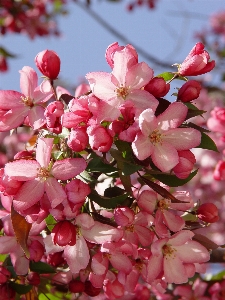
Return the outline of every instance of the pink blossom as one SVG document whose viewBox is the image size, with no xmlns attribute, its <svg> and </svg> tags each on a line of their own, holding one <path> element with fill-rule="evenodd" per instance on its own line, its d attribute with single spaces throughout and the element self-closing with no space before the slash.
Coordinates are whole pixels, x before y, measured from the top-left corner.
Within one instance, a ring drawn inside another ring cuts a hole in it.
<svg viewBox="0 0 225 300">
<path fill-rule="evenodd" d="M 130 60 L 133 57 L 128 49 L 126 48 L 120 51 L 116 51 L 113 57 L 114 61 L 114 66 L 111 74 L 103 72 L 96 72 L 88 73 L 86 76 L 91 86 L 92 91 L 94 95 L 108 104 L 108 108 L 103 111 L 99 112 L 99 121 L 106 120 L 111 121 L 116 119 L 120 115 L 119 108 L 125 101 L 130 101 L 140 110 L 150 107 L 155 111 L 158 104 L 158 101 L 146 91 L 142 89 L 149 81 L 152 77 L 153 73 L 152 69 L 144 62 L 130 65 Z"/>
<path fill-rule="evenodd" d="M 53 143 L 53 138 L 39 138 L 38 141 L 36 153 L 36 160 L 26 160 L 22 159 L 6 164 L 5 169 L 5 174 L 15 180 L 26 181 L 14 197 L 14 207 L 18 210 L 23 210 L 29 208 L 40 200 L 45 191 L 51 203 L 52 208 L 56 207 L 59 204 L 67 197 L 65 192 L 58 180 L 67 180 L 73 178 L 85 169 L 86 163 L 83 158 L 70 158 L 61 160 L 54 163 L 50 162 Z"/>
<path fill-rule="evenodd" d="M 112 136 L 110 135 L 110 131 L 106 128 L 100 125 L 92 125 L 87 128 L 87 133 L 89 137 L 89 143 L 91 148 L 96 151 L 103 152 L 108 152 L 112 146 L 113 140 Z"/>
<path fill-rule="evenodd" d="M 182 64 L 179 65 L 178 69 L 178 73 L 182 76 L 195 76 L 203 74 L 211 71 L 215 66 L 215 60 L 209 61 L 210 59 L 209 53 L 205 50 L 204 49 L 205 45 L 199 42 L 192 49 L 188 55 L 185 59 Z"/>
<path fill-rule="evenodd" d="M 165 279 L 168 283 L 172 283 L 181 284 L 187 282 L 189 277 L 192 277 L 195 273 L 195 267 L 194 263 L 203 263 L 208 261 L 210 257 L 209 253 L 206 248 L 197 242 L 192 240 L 194 233 L 188 230 L 184 230 L 175 234 L 170 238 L 161 239 L 153 243 L 151 247 L 152 255 L 149 259 L 148 263 L 148 267 L 147 282 L 151 283 L 151 282 L 161 274 L 164 274 Z"/>
<path fill-rule="evenodd" d="M 153 162 L 161 171 L 165 172 L 170 170 L 178 164 L 179 160 L 178 151 L 185 150 L 198 146 L 200 144 L 201 136 L 200 132 L 192 128 L 178 128 L 186 118 L 188 108 L 183 103 L 172 103 L 164 112 L 157 117 L 155 117 L 153 109 L 147 109 L 140 114 L 139 123 L 140 130 L 137 134 L 132 146 L 133 151 L 138 159 L 143 160 L 151 156 Z"/>
<path fill-rule="evenodd" d="M 202 300 L 210 300 L 210 298 L 204 295 L 208 286 L 208 284 L 207 283 L 202 281 L 198 278 L 197 278 L 192 286 L 190 285 L 177 286 L 174 290 L 173 294 L 176 296 L 178 296 L 178 295 L 182 297 L 181 299 L 184 300 L 191 300 L 195 299 Z"/>
<path fill-rule="evenodd" d="M 197 210 L 197 215 L 199 219 L 205 222 L 212 223 L 217 222 L 219 219 L 218 213 L 218 209 L 215 204 L 211 203 L 202 203 Z"/>
<path fill-rule="evenodd" d="M 20 72 L 21 75 L 20 80 L 20 85 L 22 93 L 15 91 L 9 90 L 5 90 L 0 91 L 0 113 L 1 117 L 0 124 L 0 131 L 7 131 L 16 128 L 22 124 L 27 116 L 30 125 L 33 129 L 37 129 L 43 126 L 46 122 L 44 115 L 44 107 L 42 107 L 42 103 L 46 102 L 52 95 L 51 87 L 47 81 L 44 84 L 44 90 L 47 92 L 43 92 L 43 89 L 41 90 L 40 86 L 37 86 L 38 82 L 38 78 L 36 73 L 31 67 L 25 66 Z"/>
<path fill-rule="evenodd" d="M 64 112 L 64 105 L 62 102 L 58 101 L 53 101 L 47 106 L 44 113 L 46 120 L 46 125 L 48 130 L 52 132 L 57 134 L 61 133 L 62 129 L 62 125 L 61 124 L 60 119 Z"/>
</svg>

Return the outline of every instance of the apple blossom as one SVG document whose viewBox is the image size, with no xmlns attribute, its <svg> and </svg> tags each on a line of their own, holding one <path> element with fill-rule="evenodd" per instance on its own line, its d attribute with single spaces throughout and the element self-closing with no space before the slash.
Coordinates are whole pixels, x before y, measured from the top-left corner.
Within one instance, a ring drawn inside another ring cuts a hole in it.
<svg viewBox="0 0 225 300">
<path fill-rule="evenodd" d="M 164 112 L 157 117 L 155 117 L 153 109 L 146 109 L 140 114 L 139 123 L 140 130 L 137 134 L 135 139 L 132 144 L 132 148 L 134 153 L 138 159 L 143 160 L 151 156 L 153 163 L 163 172 L 169 171 L 177 165 L 179 161 L 178 151 L 185 150 L 198 146 L 200 144 L 201 136 L 200 132 L 192 128 L 178 128 L 186 118 L 187 112 L 187 107 L 181 103 L 172 103 Z"/>
<path fill-rule="evenodd" d="M 212 203 L 202 203 L 197 210 L 197 215 L 199 219 L 205 222 L 212 223 L 217 222 L 219 219 L 218 212 L 218 208 Z"/>
<path fill-rule="evenodd" d="M 0 124 L 0 131 L 6 131 L 10 130 L 19 126 L 24 122 L 26 117 L 28 118 L 28 122 L 33 129 L 37 129 L 43 126 L 46 122 L 44 114 L 44 109 L 42 104 L 51 98 L 53 93 L 52 93 L 50 85 L 46 81 L 44 84 L 44 92 L 39 85 L 37 86 L 38 82 L 38 78 L 36 72 L 30 67 L 27 66 L 22 68 L 20 72 L 21 75 L 20 80 L 20 85 L 22 93 L 16 91 L 8 90 L 0 90 L 0 113 L 1 117 Z"/>
<path fill-rule="evenodd" d="M 39 138 L 37 143 L 36 160 L 29 160 L 23 159 L 8 163 L 5 167 L 5 173 L 14 180 L 25 181 L 25 182 L 14 197 L 14 206 L 18 210 L 23 210 L 28 208 L 40 201 L 45 191 L 51 203 L 52 208 L 56 207 L 59 204 L 66 198 L 66 194 L 58 180 L 67 180 L 73 178 L 85 169 L 86 163 L 83 158 L 70 158 L 61 160 L 54 163 L 50 161 L 53 144 L 53 139 L 49 138 Z"/>
</svg>

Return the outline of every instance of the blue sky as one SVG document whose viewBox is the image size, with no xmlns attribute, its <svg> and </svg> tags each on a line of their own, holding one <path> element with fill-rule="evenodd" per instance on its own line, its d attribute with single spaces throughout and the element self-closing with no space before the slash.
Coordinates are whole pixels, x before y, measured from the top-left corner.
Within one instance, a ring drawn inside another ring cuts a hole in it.
<svg viewBox="0 0 225 300">
<path fill-rule="evenodd" d="M 156 10 L 149 10 L 145 7 L 136 8 L 133 12 L 126 11 L 126 5 L 130 0 L 119 3 L 115 3 L 106 1 L 93 1 L 92 9 L 118 31 L 126 37 L 130 42 L 138 45 L 152 55 L 159 59 L 173 63 L 181 63 L 191 49 L 197 41 L 194 37 L 194 33 L 201 30 L 207 26 L 208 22 L 208 18 L 212 12 L 217 12 L 225 8 L 225 0 L 159 0 Z M 10 60 L 10 71 L 5 74 L 0 73 L 0 89 L 20 90 L 19 83 L 19 71 L 22 67 L 27 65 L 37 70 L 34 62 L 34 58 L 37 53 L 45 49 L 55 50 L 61 58 L 61 70 L 59 78 L 67 85 L 74 86 L 84 77 L 86 73 L 94 71 L 110 71 L 104 57 L 107 46 L 117 40 L 122 46 L 124 43 L 110 33 L 93 19 L 83 10 L 74 3 L 70 3 L 68 17 L 59 17 L 59 24 L 62 34 L 60 38 L 53 37 L 43 38 L 37 38 L 32 41 L 26 36 L 10 34 L 0 38 L 0 44 L 18 55 L 18 59 Z M 139 55 L 139 61 L 145 61 L 154 69 L 155 75 L 167 70 L 159 68 Z"/>
</svg>

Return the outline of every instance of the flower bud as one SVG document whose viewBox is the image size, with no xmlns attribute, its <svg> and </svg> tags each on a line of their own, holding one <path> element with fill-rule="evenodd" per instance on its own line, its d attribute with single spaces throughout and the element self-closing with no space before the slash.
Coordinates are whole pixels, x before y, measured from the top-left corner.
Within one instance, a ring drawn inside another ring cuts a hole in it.
<svg viewBox="0 0 225 300">
<path fill-rule="evenodd" d="M 200 205 L 197 211 L 197 215 L 199 219 L 205 222 L 212 223 L 217 222 L 219 219 L 218 212 L 218 208 L 212 203 L 205 203 L 201 205 Z"/>
<path fill-rule="evenodd" d="M 53 240 L 54 244 L 56 244 L 60 246 L 64 246 L 68 245 L 72 246 L 76 244 L 76 228 L 71 222 L 67 221 L 59 221 L 54 227 L 52 231 L 52 234 L 54 234 Z"/>
<path fill-rule="evenodd" d="M 182 64 L 179 65 L 178 72 L 181 76 L 195 76 L 204 74 L 211 71 L 215 66 L 215 62 L 214 60 L 210 62 L 209 60 L 210 58 L 209 53 L 205 50 L 204 49 L 204 44 L 198 42 L 192 49 L 188 55 L 185 59 Z"/>
<path fill-rule="evenodd" d="M 160 97 L 164 97 L 168 92 L 170 88 L 170 84 L 165 81 L 162 77 L 153 77 L 145 87 L 144 89 L 150 93 L 155 97 L 159 98 Z"/>
<path fill-rule="evenodd" d="M 40 275 L 38 273 L 34 272 L 30 272 L 27 276 L 27 281 L 28 279 L 29 284 L 34 285 L 36 286 L 40 284 Z"/>
<path fill-rule="evenodd" d="M 11 276 L 11 274 L 5 267 L 1 266 L 0 267 L 0 284 L 6 283 L 9 279 Z"/>
<path fill-rule="evenodd" d="M 100 294 L 101 290 L 101 288 L 94 287 L 90 281 L 86 281 L 85 284 L 85 288 L 84 292 L 88 295 L 92 297 L 94 297 Z"/>
<path fill-rule="evenodd" d="M 198 98 L 201 90 L 201 85 L 198 81 L 192 80 L 191 80 L 187 82 L 179 89 L 177 97 L 177 100 L 179 100 L 183 102 L 189 102 L 193 100 Z"/>
<path fill-rule="evenodd" d="M 56 52 L 55 52 L 51 50 L 45 50 L 41 52 L 36 55 L 35 60 L 36 65 L 42 74 L 52 80 L 56 79 L 60 71 L 60 59 Z"/>
<path fill-rule="evenodd" d="M 71 280 L 69 283 L 69 291 L 73 293 L 83 293 L 85 288 L 85 284 L 82 282 L 78 280 Z"/>
</svg>

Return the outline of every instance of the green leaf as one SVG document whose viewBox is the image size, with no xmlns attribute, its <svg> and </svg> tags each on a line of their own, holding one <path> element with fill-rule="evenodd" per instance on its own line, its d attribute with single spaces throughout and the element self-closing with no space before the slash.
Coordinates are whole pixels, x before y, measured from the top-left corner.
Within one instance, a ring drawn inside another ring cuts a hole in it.
<svg viewBox="0 0 225 300">
<path fill-rule="evenodd" d="M 201 132 L 206 132 L 210 133 L 210 131 L 206 129 L 191 122 L 187 122 L 189 123 L 185 123 L 185 127 L 189 127 L 190 129 L 190 127 L 195 129 Z"/>
<path fill-rule="evenodd" d="M 202 132 L 201 135 L 201 142 L 199 146 L 195 148 L 200 148 L 210 150 L 217 152 L 219 152 L 215 143 L 208 135 Z"/>
<path fill-rule="evenodd" d="M 197 174 L 198 170 L 193 171 L 188 177 L 184 179 L 180 179 L 174 175 L 168 174 L 151 174 L 152 176 L 153 177 L 163 183 L 171 187 L 176 187 L 181 186 L 187 183 L 188 182 Z"/>
<path fill-rule="evenodd" d="M 165 81 L 169 81 L 176 75 L 174 73 L 170 72 L 165 72 L 160 74 L 159 74 L 155 77 L 162 77 Z"/>
<path fill-rule="evenodd" d="M 24 294 L 28 293 L 32 288 L 32 285 L 24 285 L 13 282 L 10 282 L 10 287 L 19 294 Z"/>
<path fill-rule="evenodd" d="M 108 197 L 100 196 L 97 192 L 93 191 L 92 193 L 88 195 L 88 198 L 96 203 L 100 206 L 104 208 L 110 209 L 114 209 L 115 208 L 119 205 L 122 205 L 127 198 L 128 198 L 128 194 L 126 193 L 122 195 L 114 197 Z"/>
<path fill-rule="evenodd" d="M 30 264 L 30 270 L 38 273 L 41 274 L 56 273 L 55 269 L 49 265 L 43 262 L 39 261 L 40 262 L 35 262 L 31 261 Z"/>
<path fill-rule="evenodd" d="M 56 221 L 53 217 L 53 216 L 49 214 L 47 218 L 45 219 L 46 223 L 47 226 L 50 231 L 52 231 L 53 228 L 57 222 Z"/>
<path fill-rule="evenodd" d="M 173 79 L 173 78 L 175 79 L 184 80 L 182 81 L 187 81 L 187 78 L 186 78 L 182 76 L 177 76 L 177 74 L 172 72 L 166 72 L 162 73 L 156 76 L 156 77 L 160 77 L 164 78 L 165 81 L 169 81 Z"/>
<path fill-rule="evenodd" d="M 211 281 L 222 281 L 224 279 L 225 275 L 225 270 L 222 271 L 216 274 L 211 276 L 208 276 L 207 275 L 206 280 Z"/>
<path fill-rule="evenodd" d="M 102 157 L 97 156 L 95 153 L 92 153 L 90 157 L 88 158 L 91 158 L 91 161 L 89 162 L 86 170 L 89 172 L 98 172 L 106 174 L 110 173 L 118 171 L 116 170 L 118 169 L 110 165 L 105 163 L 102 161 Z"/>
<path fill-rule="evenodd" d="M 186 103 L 182 103 L 185 104 L 188 108 L 188 112 L 186 117 L 186 121 L 187 120 L 196 116 L 202 115 L 203 114 L 207 112 L 203 110 L 199 110 L 196 106 L 189 102 Z"/>
<path fill-rule="evenodd" d="M 0 54 L 5 57 L 15 58 L 18 56 L 14 54 L 9 52 L 9 51 L 2 47 L 0 47 Z"/>
</svg>

